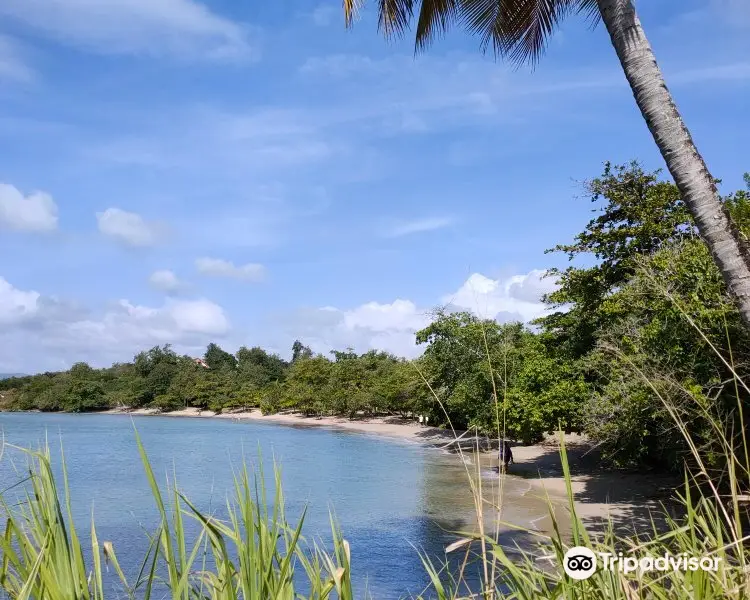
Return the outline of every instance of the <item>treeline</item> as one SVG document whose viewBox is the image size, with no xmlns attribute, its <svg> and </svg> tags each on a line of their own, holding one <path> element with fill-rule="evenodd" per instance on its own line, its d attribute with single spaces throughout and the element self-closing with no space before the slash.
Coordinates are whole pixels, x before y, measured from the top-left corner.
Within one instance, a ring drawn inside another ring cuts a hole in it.
<svg viewBox="0 0 750 600">
<path fill-rule="evenodd" d="M 285 410 L 297 410 L 309 415 L 338 414 L 354 417 L 360 415 L 411 414 L 422 408 L 418 373 L 410 362 L 384 352 L 372 351 L 359 355 L 350 350 L 345 352 L 333 351 L 330 357 L 315 354 L 298 340 L 292 348 L 292 360 L 287 361 L 258 347 L 242 347 L 233 355 L 212 342 L 202 358 L 179 355 L 168 345 L 139 353 L 131 363 L 116 364 L 108 368 L 95 369 L 84 363 L 76 363 L 69 371 L 11 378 L 0 381 L 0 390 L 5 390 L 5 407 L 14 410 L 30 410 L 84 412 L 124 406 L 131 408 L 151 407 L 167 411 L 190 407 L 219 411 L 258 408 L 267 413 Z"/>
<path fill-rule="evenodd" d="M 430 415 L 430 422 L 462 429 L 471 427 L 524 442 L 535 442 L 546 432 L 557 429 L 584 432 L 599 443 L 608 458 L 616 464 L 679 468 L 687 455 L 683 437 L 675 424 L 675 415 L 684 422 L 710 462 L 718 434 L 713 425 L 718 417 L 735 436 L 745 434 L 748 394 L 734 374 L 744 375 L 750 359 L 750 339 L 708 250 L 699 236 L 674 184 L 634 163 L 622 166 L 606 165 L 603 175 L 585 183 L 595 216 L 572 242 L 552 248 L 574 261 L 567 269 L 549 271 L 560 287 L 543 300 L 552 308 L 549 314 L 529 326 L 481 319 L 469 313 L 436 309 L 432 323 L 415 335 L 425 351 L 411 362 L 377 350 L 359 354 L 349 350 L 318 356 L 300 342 L 294 344 L 289 362 L 260 348 L 242 348 L 234 355 L 210 343 L 201 364 L 191 357 L 177 355 L 168 345 L 139 353 L 132 362 L 97 370 L 79 362 L 68 371 L 0 380 L 5 409 L 88 411 L 118 406 L 176 409 L 188 406 L 220 411 L 259 408 L 265 412 L 296 410 L 311 415 Z M 750 234 L 750 177 L 746 176 L 747 188 L 724 197 L 726 207 L 741 232 Z"/>
</svg>

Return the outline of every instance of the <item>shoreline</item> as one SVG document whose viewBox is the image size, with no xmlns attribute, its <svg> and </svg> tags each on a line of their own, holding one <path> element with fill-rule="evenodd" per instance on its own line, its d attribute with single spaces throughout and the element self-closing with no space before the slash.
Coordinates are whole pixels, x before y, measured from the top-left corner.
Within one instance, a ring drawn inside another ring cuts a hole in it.
<svg viewBox="0 0 750 600">
<path fill-rule="evenodd" d="M 242 422 L 247 421 L 284 425 L 296 427 L 324 427 L 369 434 L 404 441 L 408 441 L 427 446 L 440 446 L 441 442 L 447 443 L 454 439 L 452 433 L 441 428 L 423 425 L 411 420 L 393 416 L 383 417 L 371 417 L 360 419 L 350 419 L 345 417 L 325 416 L 321 417 L 307 416 L 293 411 L 264 415 L 259 409 L 255 409 L 216 413 L 210 410 L 201 410 L 193 407 L 173 411 L 161 412 L 157 409 L 142 408 L 138 409 L 116 408 L 103 411 L 94 411 L 94 414 L 115 414 L 135 416 L 177 417 L 190 418 L 215 418 Z"/>
<path fill-rule="evenodd" d="M 594 446 L 583 436 L 567 433 L 564 438 L 570 471 L 576 514 L 595 536 L 606 530 L 610 520 L 618 536 L 651 530 L 653 522 L 664 523 L 664 505 L 672 515 L 678 514 L 670 500 L 683 483 L 682 479 L 673 475 L 629 472 L 601 468 Z M 396 442 L 417 444 L 423 447 L 456 454 L 454 432 L 394 416 L 365 418 L 354 420 L 342 417 L 309 417 L 292 412 L 263 415 L 258 408 L 217 414 L 212 411 L 189 408 L 166 412 L 145 408 L 132 410 L 121 407 L 84 414 L 224 419 L 228 421 L 262 423 L 301 428 L 318 427 L 376 436 Z M 514 483 L 527 488 L 522 494 L 534 501 L 551 502 L 557 518 L 567 530 L 570 523 L 570 511 L 559 451 L 559 436 L 547 436 L 540 444 L 512 446 L 514 461 L 507 473 Z M 488 488 L 496 488 L 498 480 L 496 451 L 481 450 L 476 454 L 475 438 L 465 437 L 462 443 L 463 461 L 476 472 L 477 457 L 482 479 L 489 483 Z"/>
<path fill-rule="evenodd" d="M 652 516 L 663 513 L 662 504 L 680 483 L 680 479 L 670 475 L 639 473 L 602 469 L 598 463 L 598 456 L 585 437 L 567 433 L 564 437 L 571 474 L 571 481 L 577 516 L 595 531 L 602 530 L 610 518 L 620 532 L 627 533 L 649 526 Z M 167 412 L 160 412 L 154 409 L 134 409 L 115 408 L 95 414 L 197 418 L 213 418 L 244 422 L 266 423 L 296 427 L 319 427 L 375 435 L 397 441 L 415 443 L 428 448 L 448 450 L 455 440 L 453 432 L 398 417 L 376 417 L 354 420 L 342 417 L 309 417 L 293 412 L 264 415 L 257 409 L 216 414 L 212 411 L 189 408 Z M 507 474 L 528 483 L 527 493 L 539 498 L 549 497 L 555 506 L 555 513 L 562 509 L 567 518 L 567 489 L 561 466 L 558 437 L 548 436 L 542 443 L 526 446 L 512 446 L 514 461 Z M 480 451 L 478 455 L 482 472 L 491 474 L 488 478 L 498 478 L 491 470 L 497 466 L 495 451 Z M 473 465 L 477 456 L 476 452 L 464 447 L 464 457 Z M 468 446 L 475 438 L 465 438 Z"/>
</svg>

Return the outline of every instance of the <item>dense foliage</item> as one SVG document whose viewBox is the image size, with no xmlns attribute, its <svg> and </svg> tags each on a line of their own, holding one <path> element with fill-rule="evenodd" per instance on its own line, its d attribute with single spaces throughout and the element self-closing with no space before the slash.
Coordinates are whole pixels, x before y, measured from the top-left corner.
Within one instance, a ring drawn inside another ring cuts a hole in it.
<svg viewBox="0 0 750 600">
<path fill-rule="evenodd" d="M 132 362 L 97 370 L 79 362 L 68 371 L 0 380 L 0 406 L 12 409 L 87 411 L 119 406 L 173 409 L 192 407 L 222 411 L 259 408 L 265 412 L 296 410 L 308 415 L 338 414 L 354 418 L 372 415 L 429 415 L 430 422 L 462 429 L 474 426 L 485 432 L 531 443 L 555 428 L 585 432 L 597 441 L 612 462 L 677 468 L 688 451 L 668 412 L 676 408 L 692 426 L 691 434 L 710 460 L 715 438 L 703 413 L 710 402 L 738 433 L 744 430 L 748 393 L 735 383 L 733 368 L 743 375 L 750 360 L 750 335 L 743 325 L 708 250 L 700 238 L 674 184 L 634 163 L 622 166 L 606 165 L 602 175 L 585 184 L 596 214 L 574 241 L 549 250 L 566 254 L 571 261 L 569 268 L 548 271 L 558 282 L 557 290 L 545 298 L 551 312 L 530 326 L 479 319 L 471 313 L 436 310 L 431 324 L 415 334 L 424 354 L 410 361 L 374 350 L 359 355 L 350 349 L 317 356 L 299 340 L 293 345 L 289 362 L 258 347 L 241 347 L 234 355 L 210 343 L 201 361 L 177 354 L 167 345 L 139 353 Z M 750 193 L 740 190 L 723 199 L 741 232 L 750 234 Z"/>
</svg>

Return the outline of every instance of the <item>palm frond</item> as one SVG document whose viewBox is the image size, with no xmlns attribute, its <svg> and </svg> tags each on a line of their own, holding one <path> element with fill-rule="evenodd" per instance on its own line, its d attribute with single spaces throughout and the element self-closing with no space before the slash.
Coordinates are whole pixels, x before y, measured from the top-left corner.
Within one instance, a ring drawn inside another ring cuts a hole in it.
<svg viewBox="0 0 750 600">
<path fill-rule="evenodd" d="M 564 18 L 594 0 L 463 0 L 462 16 L 467 27 L 472 32 L 481 36 L 483 49 L 492 44 L 495 54 L 509 60 L 517 65 L 527 63 L 535 64 L 544 52 L 549 39 Z"/>
<path fill-rule="evenodd" d="M 345 23 L 347 27 L 351 27 L 358 14 L 361 7 L 363 3 L 363 0 L 343 0 L 343 7 L 345 19 Z"/>
<path fill-rule="evenodd" d="M 577 11 L 580 14 L 584 14 L 591 28 L 593 28 L 601 21 L 601 15 L 597 1 L 598 0 L 579 0 Z"/>
<path fill-rule="evenodd" d="M 598 0 L 378 0 L 379 30 L 388 37 L 400 36 L 408 30 L 416 12 L 418 12 L 415 39 L 415 51 L 425 50 L 440 35 L 444 35 L 453 24 L 462 23 L 471 34 L 480 35 L 483 52 L 491 45 L 496 56 L 506 58 L 518 65 L 525 63 L 535 64 L 544 52 L 549 39 L 564 18 L 573 13 L 584 13 L 593 27 L 599 21 Z M 351 25 L 364 0 L 343 0 L 347 25 Z"/>
<path fill-rule="evenodd" d="M 414 0 L 379 0 L 379 19 L 378 28 L 387 37 L 401 36 L 408 29 L 413 16 L 414 6 Z"/>
<path fill-rule="evenodd" d="M 471 33 L 480 36 L 482 50 L 486 51 L 492 43 L 495 53 L 499 55 L 502 46 L 497 43 L 505 37 L 501 32 L 509 15 L 518 10 L 521 3 L 516 0 L 464 0 L 462 8 L 462 20 L 465 26 Z"/>
<path fill-rule="evenodd" d="M 422 0 L 420 13 L 418 19 L 415 40 L 415 47 L 417 51 L 426 49 L 434 40 L 435 36 L 445 34 L 453 23 L 458 21 L 463 0 Z"/>
</svg>

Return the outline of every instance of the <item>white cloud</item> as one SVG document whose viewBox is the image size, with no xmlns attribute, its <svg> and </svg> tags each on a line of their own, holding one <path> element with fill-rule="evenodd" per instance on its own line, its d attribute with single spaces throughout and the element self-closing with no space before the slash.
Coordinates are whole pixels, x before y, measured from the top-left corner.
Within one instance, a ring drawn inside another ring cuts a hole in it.
<svg viewBox="0 0 750 600">
<path fill-rule="evenodd" d="M 388 237 L 399 237 L 412 234 L 432 231 L 444 228 L 450 226 L 454 220 L 447 217 L 429 217 L 409 221 L 405 221 L 394 223 L 384 229 L 384 234 Z"/>
<path fill-rule="evenodd" d="M 161 228 L 155 224 L 147 222 L 142 216 L 116 208 L 109 208 L 102 212 L 96 214 L 99 231 L 103 234 L 114 239 L 119 242 L 131 246 L 151 246 L 157 243 L 162 233 Z"/>
<path fill-rule="evenodd" d="M 349 346 L 360 352 L 375 349 L 387 351 L 400 356 L 414 357 L 420 353 L 414 342 L 416 331 L 426 326 L 430 321 L 428 311 L 421 310 L 411 301 L 398 299 L 391 303 L 370 302 L 349 310 L 342 310 L 332 307 L 326 307 L 318 309 L 300 309 L 291 316 L 287 315 L 279 325 L 281 329 L 286 330 L 288 339 L 275 346 L 290 347 L 293 339 L 300 338 L 316 352 L 327 354 L 333 349 L 341 350 Z"/>
<path fill-rule="evenodd" d="M 15 230 L 31 232 L 48 232 L 57 229 L 58 215 L 57 206 L 49 194 L 37 191 L 25 197 L 16 187 L 0 182 L 0 226 L 4 226 Z"/>
<path fill-rule="evenodd" d="M 34 291 L 25 291 L 19 290 L 14 287 L 8 282 L 4 278 L 0 277 L 0 324 L 4 325 L 16 325 L 33 317 L 38 311 L 38 306 L 39 294 Z"/>
<path fill-rule="evenodd" d="M 220 259 L 210 258 L 200 258 L 195 261 L 195 266 L 199 273 L 209 276 L 232 278 L 246 281 L 257 282 L 263 280 L 265 273 L 265 268 L 261 264 L 252 263 L 236 266 L 232 262 Z"/>
<path fill-rule="evenodd" d="M 210 341 L 220 341 L 230 330 L 229 320 L 222 307 L 207 299 L 177 300 L 169 299 L 160 307 L 149 307 L 121 300 L 97 314 L 81 310 L 73 305 L 42 295 L 35 291 L 17 289 L 0 276 L 0 371 L 10 370 L 27 371 L 66 368 L 72 363 L 81 360 L 100 366 L 105 366 L 115 361 L 129 360 L 137 352 L 157 344 L 173 343 L 178 351 L 191 352 L 203 347 Z"/>
<path fill-rule="evenodd" d="M 150 285 L 156 289 L 168 293 L 173 293 L 178 291 L 184 287 L 182 282 L 178 278 L 175 273 L 169 270 L 157 270 L 150 275 L 149 280 Z"/>
<path fill-rule="evenodd" d="M 427 315 L 419 311 L 412 301 L 398 299 L 389 304 L 382 304 L 375 302 L 370 302 L 349 311 L 344 312 L 344 324 L 347 329 L 365 328 L 380 332 L 419 329 L 430 323 Z"/>
<path fill-rule="evenodd" d="M 556 289 L 553 279 L 543 278 L 544 271 L 533 270 L 524 275 L 515 275 L 506 279 L 492 279 L 478 273 L 473 273 L 455 293 L 443 297 L 442 302 L 446 305 L 470 311 L 483 318 L 506 320 L 511 317 L 527 322 L 545 314 L 546 306 L 541 301 L 542 295 Z"/>
<path fill-rule="evenodd" d="M 62 42 L 69 43 L 106 54 L 123 54 L 168 55 L 192 59 L 233 60 L 251 58 L 257 55 L 257 50 L 250 39 L 246 28 L 213 12 L 203 4 L 194 0 L 4 0 L 0 5 L 0 14 L 6 20 L 15 20 L 42 31 Z"/>
<path fill-rule="evenodd" d="M 70 328 L 82 334 L 101 335 L 103 339 L 109 339 L 115 342 L 119 341 L 140 340 L 147 344 L 149 339 L 156 343 L 175 343 L 191 334 L 224 335 L 228 330 L 229 322 L 222 308 L 209 300 L 200 299 L 196 300 L 168 300 L 164 306 L 157 308 L 135 305 L 126 300 L 120 300 L 98 320 L 90 319 L 68 323 Z"/>
<path fill-rule="evenodd" d="M 344 310 L 333 307 L 300 310 L 290 317 L 286 317 L 281 325 L 287 334 L 282 348 L 290 347 L 291 340 L 299 337 L 315 351 L 327 354 L 330 350 L 351 347 L 360 353 L 372 349 L 385 350 L 399 356 L 413 357 L 419 355 L 424 348 L 415 344 L 415 332 L 430 324 L 432 307 L 418 307 L 413 301 L 398 299 L 391 303 L 368 302 L 352 309 Z M 492 279 L 478 273 L 472 274 L 455 293 L 440 298 L 440 304 L 450 311 L 469 311 L 480 317 L 494 319 L 500 322 L 515 321 L 528 322 L 544 314 L 547 308 L 541 301 L 541 296 L 555 289 L 553 281 L 542 277 L 543 271 L 533 270 L 526 274 L 499 279 Z"/>
<path fill-rule="evenodd" d="M 195 300 L 175 302 L 167 306 L 167 313 L 181 332 L 220 335 L 227 333 L 229 326 L 228 320 L 222 308 L 218 305 L 208 300 Z"/>
<path fill-rule="evenodd" d="M 167 299 L 160 307 L 145 306 L 125 300 L 118 301 L 101 311 L 93 312 L 32 290 L 19 290 L 0 276 L 0 372 L 27 371 L 66 368 L 73 362 L 83 360 L 99 366 L 129 359 L 137 352 L 157 344 L 173 344 L 178 352 L 199 353 L 209 341 L 230 342 L 230 318 L 221 306 L 207 299 Z M 292 314 L 279 315 L 266 333 L 263 344 L 270 349 L 287 355 L 293 340 L 298 338 L 318 352 L 327 354 L 330 350 L 352 347 L 359 352 L 376 349 L 407 357 L 418 356 L 424 348 L 415 344 L 415 332 L 429 324 L 433 306 L 421 307 L 411 300 L 397 299 L 392 302 L 369 302 L 347 309 L 331 307 L 300 309 Z M 454 293 L 441 298 L 439 302 L 450 310 L 464 310 L 500 321 L 516 320 L 529 321 L 544 314 L 545 306 L 540 302 L 541 295 L 554 289 L 553 281 L 541 278 L 543 271 L 533 270 L 526 274 L 494 279 L 474 272 Z"/>
</svg>

